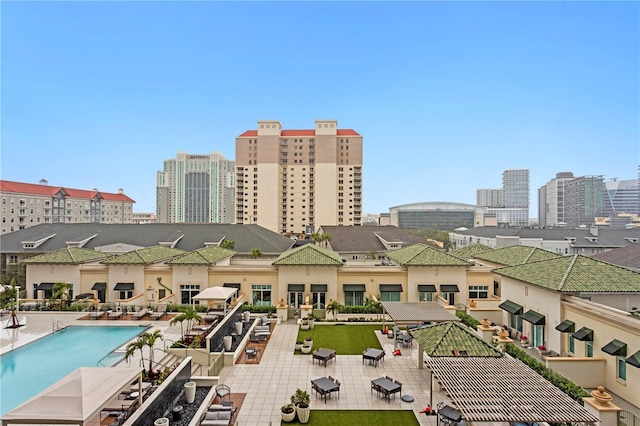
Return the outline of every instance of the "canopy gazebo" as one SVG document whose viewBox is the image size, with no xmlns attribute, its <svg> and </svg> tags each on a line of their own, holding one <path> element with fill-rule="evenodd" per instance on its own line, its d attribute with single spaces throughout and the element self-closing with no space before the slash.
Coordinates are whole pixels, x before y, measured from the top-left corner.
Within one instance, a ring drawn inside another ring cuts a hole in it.
<svg viewBox="0 0 640 426">
<path fill-rule="evenodd" d="M 220 310 L 226 315 L 228 302 L 234 295 L 237 295 L 238 289 L 233 287 L 224 287 L 216 286 L 214 287 L 210 287 L 202 291 L 196 295 L 191 299 L 196 300 L 200 300 L 213 301 L 209 304 L 217 308 L 221 307 L 221 309 L 215 309 Z"/>
<path fill-rule="evenodd" d="M 509 357 L 492 358 L 470 357 L 431 357 L 424 362 L 431 371 L 431 381 L 434 376 L 467 422 L 504 422 L 597 423 L 599 419 L 570 397 L 519 360 Z"/>
<path fill-rule="evenodd" d="M 458 317 L 446 309 L 436 302 L 381 302 L 383 309 L 389 316 L 396 325 L 422 325 L 426 323 L 449 321 L 461 321 Z"/>
<path fill-rule="evenodd" d="M 142 368 L 116 368 L 94 367 L 82 367 L 75 370 L 46 389 L 2 416 L 2 425 L 6 426 L 10 424 L 54 424 L 83 425 L 100 423 L 99 415 L 102 410 L 109 402 L 117 399 L 119 394 L 126 390 L 130 390 L 132 383 L 137 380 L 140 384 Z M 139 405 L 143 394 L 139 391 Z"/>
</svg>

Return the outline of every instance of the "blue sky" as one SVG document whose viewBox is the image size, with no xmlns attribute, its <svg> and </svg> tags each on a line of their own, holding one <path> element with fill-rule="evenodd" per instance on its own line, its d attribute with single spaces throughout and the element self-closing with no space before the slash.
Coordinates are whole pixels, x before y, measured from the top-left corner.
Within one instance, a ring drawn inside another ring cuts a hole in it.
<svg viewBox="0 0 640 426">
<path fill-rule="evenodd" d="M 137 202 L 133 211 L 155 211 L 155 179 L 164 162 L 181 150 L 199 155 L 219 150 L 226 158 L 235 158 L 235 137 L 264 119 L 279 119 L 285 129 L 312 128 L 315 119 L 336 118 L 341 128 L 353 128 L 364 136 L 364 213 L 387 212 L 390 206 L 423 201 L 475 202 L 476 188 L 500 188 L 503 169 L 530 168 L 531 182 L 531 217 L 537 216 L 537 189 L 561 171 L 571 171 L 577 176 L 596 174 L 623 179 L 636 179 L 640 162 L 640 3 L 634 2 L 135 2 L 1 2 L 2 179 L 36 183 L 44 177 L 51 185 L 116 192 L 120 187 Z"/>
</svg>

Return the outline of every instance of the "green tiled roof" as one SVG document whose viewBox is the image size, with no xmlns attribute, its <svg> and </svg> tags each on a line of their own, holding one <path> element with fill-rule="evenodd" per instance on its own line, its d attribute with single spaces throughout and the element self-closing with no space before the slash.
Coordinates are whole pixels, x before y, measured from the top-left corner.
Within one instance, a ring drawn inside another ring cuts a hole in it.
<svg viewBox="0 0 640 426">
<path fill-rule="evenodd" d="M 476 258 L 478 254 L 486 252 L 496 250 L 491 247 L 484 244 L 478 243 L 473 243 L 450 252 L 448 253 L 464 260 Z"/>
<path fill-rule="evenodd" d="M 163 246 L 156 246 L 152 247 L 138 249 L 106 260 L 101 263 L 108 264 L 150 264 L 177 256 L 177 255 L 184 254 L 186 251 Z"/>
<path fill-rule="evenodd" d="M 298 265 L 302 266 L 307 265 L 341 265 L 343 264 L 341 256 L 337 253 L 314 244 L 307 244 L 282 253 L 273 263 L 273 265 Z"/>
<path fill-rule="evenodd" d="M 21 263 L 34 264 L 79 264 L 104 259 L 110 257 L 110 255 L 92 250 L 74 247 L 69 247 L 23 260 Z"/>
<path fill-rule="evenodd" d="M 219 261 L 230 257 L 234 255 L 234 251 L 218 247 L 208 247 L 189 252 L 178 256 L 167 262 L 167 264 L 176 265 L 212 265 Z"/>
<path fill-rule="evenodd" d="M 516 245 L 482 253 L 476 254 L 476 259 L 480 259 L 507 266 L 513 266 L 531 262 L 557 258 L 562 257 L 547 250 L 528 246 Z"/>
<path fill-rule="evenodd" d="M 541 287 L 565 293 L 575 293 L 579 292 L 594 293 L 608 292 L 619 293 L 640 292 L 640 273 L 591 258 L 579 255 L 573 255 L 537 262 L 514 266 L 494 269 L 496 274 L 512 278 Z"/>
<path fill-rule="evenodd" d="M 405 266 L 465 266 L 472 264 L 457 257 L 433 248 L 423 244 L 415 244 L 404 248 L 385 252 L 388 257 Z"/>
<path fill-rule="evenodd" d="M 503 357 L 502 353 L 483 340 L 474 332 L 466 326 L 458 322 L 443 322 L 437 324 L 411 330 L 411 334 L 429 356 L 436 357 L 449 357 L 453 356 L 453 350 L 461 351 L 465 351 L 469 357 Z"/>
</svg>

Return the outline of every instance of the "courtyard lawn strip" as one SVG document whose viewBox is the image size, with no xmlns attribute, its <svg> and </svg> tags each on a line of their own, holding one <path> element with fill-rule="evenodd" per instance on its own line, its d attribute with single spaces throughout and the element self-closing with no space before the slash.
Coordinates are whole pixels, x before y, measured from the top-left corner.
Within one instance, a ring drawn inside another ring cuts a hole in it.
<svg viewBox="0 0 640 426">
<path fill-rule="evenodd" d="M 335 349 L 337 355 L 361 355 L 366 348 L 373 348 L 382 349 L 382 348 L 375 334 L 375 330 L 381 330 L 381 325 L 320 325 L 316 324 L 313 330 L 298 330 L 297 341 L 303 341 L 308 337 L 313 337 L 313 342 L 312 351 L 322 347 L 327 348 Z"/>
<path fill-rule="evenodd" d="M 409 410 L 312 410 L 309 420 L 306 424 L 310 426 L 333 426 L 356 425 L 360 424 L 370 426 L 378 426 L 401 425 L 405 426 L 420 425 L 413 411 Z M 297 419 L 292 422 L 288 423 L 281 422 L 281 425 L 298 425 Z"/>
</svg>

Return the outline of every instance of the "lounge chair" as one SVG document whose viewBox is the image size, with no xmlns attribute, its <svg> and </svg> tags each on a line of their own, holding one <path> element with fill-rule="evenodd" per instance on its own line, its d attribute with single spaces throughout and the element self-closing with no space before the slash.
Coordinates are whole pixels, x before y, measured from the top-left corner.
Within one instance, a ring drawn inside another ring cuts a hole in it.
<svg viewBox="0 0 640 426">
<path fill-rule="evenodd" d="M 113 312 L 108 312 L 108 318 L 116 320 L 122 317 L 125 314 L 121 311 L 111 311 Z"/>
<path fill-rule="evenodd" d="M 97 311 L 95 312 L 90 312 L 89 314 L 89 318 L 92 319 L 99 319 L 108 313 L 105 311 Z"/>
<path fill-rule="evenodd" d="M 152 313 L 151 316 L 152 319 L 157 320 L 161 319 L 167 312 L 166 313 L 167 305 L 162 304 L 164 305 L 159 305 L 157 311 Z"/>
<path fill-rule="evenodd" d="M 148 314 L 148 309 L 146 308 L 144 308 L 137 312 L 135 312 L 131 315 L 131 319 L 138 320 L 142 319 L 144 317 Z"/>
</svg>

